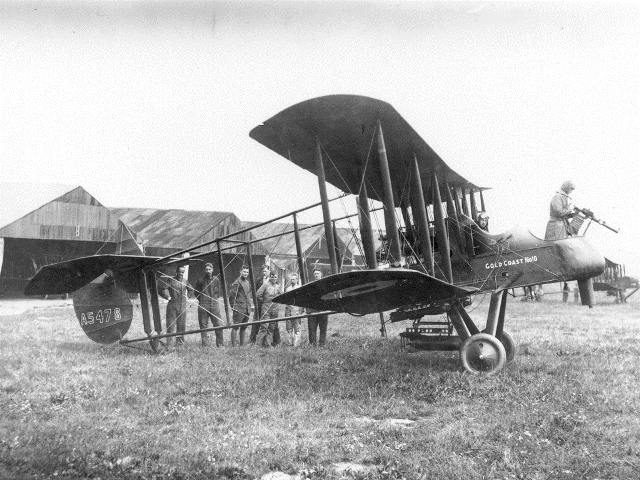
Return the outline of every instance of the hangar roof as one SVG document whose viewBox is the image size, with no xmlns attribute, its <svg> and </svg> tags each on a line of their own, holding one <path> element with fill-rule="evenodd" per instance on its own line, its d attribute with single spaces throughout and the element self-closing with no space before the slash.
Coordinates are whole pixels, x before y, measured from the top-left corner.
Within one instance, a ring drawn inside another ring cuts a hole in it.
<svg viewBox="0 0 640 480">
<path fill-rule="evenodd" d="M 67 191 L 0 229 L 0 237 L 17 238 L 25 238 L 47 240 L 60 240 L 114 242 L 115 233 L 121 229 L 121 224 L 115 214 L 106 208 L 82 187 L 78 186 Z"/>
<path fill-rule="evenodd" d="M 258 239 L 278 235 L 277 237 L 267 239 L 258 243 L 266 250 L 269 255 L 276 256 L 296 256 L 296 252 L 295 239 L 293 233 L 283 234 L 289 232 L 293 232 L 294 228 L 293 223 L 277 222 L 267 224 L 252 230 L 253 235 Z M 312 226 L 302 224 L 298 224 L 299 228 L 300 240 L 304 256 L 308 256 L 312 252 L 319 253 L 318 249 L 326 254 L 326 247 L 324 241 L 324 225 Z M 338 239 L 340 252 L 344 255 L 347 250 L 347 257 L 350 259 L 353 253 L 351 249 L 346 246 L 350 243 L 346 235 L 351 236 L 345 229 L 338 229 Z M 262 222 L 243 222 L 245 227 L 252 227 Z"/>
<path fill-rule="evenodd" d="M 77 185 L 55 184 L 20 183 L 8 182 L 0 182 L 0 204 L 2 207 L 0 210 L 0 227 L 3 227 L 39 209 L 44 205 L 56 199 L 77 188 Z"/>
<path fill-rule="evenodd" d="M 144 208 L 109 208 L 113 213 L 126 225 L 138 235 L 147 247 L 186 248 L 207 241 L 209 234 L 215 233 L 213 238 L 231 233 L 232 229 L 221 228 L 220 224 L 231 217 L 239 223 L 236 216 L 230 212 L 193 211 L 185 210 L 167 210 Z"/>
</svg>

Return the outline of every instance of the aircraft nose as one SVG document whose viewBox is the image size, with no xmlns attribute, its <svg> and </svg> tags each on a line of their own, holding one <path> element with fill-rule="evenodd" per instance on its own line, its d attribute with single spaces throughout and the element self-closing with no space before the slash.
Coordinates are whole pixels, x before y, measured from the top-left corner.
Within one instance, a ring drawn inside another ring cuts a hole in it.
<svg viewBox="0 0 640 480">
<path fill-rule="evenodd" d="M 566 278 L 571 278 L 579 280 L 595 277 L 603 273 L 605 268 L 605 257 L 590 243 L 586 237 L 572 237 L 557 242 L 558 251 L 562 261 L 563 276 Z"/>
</svg>

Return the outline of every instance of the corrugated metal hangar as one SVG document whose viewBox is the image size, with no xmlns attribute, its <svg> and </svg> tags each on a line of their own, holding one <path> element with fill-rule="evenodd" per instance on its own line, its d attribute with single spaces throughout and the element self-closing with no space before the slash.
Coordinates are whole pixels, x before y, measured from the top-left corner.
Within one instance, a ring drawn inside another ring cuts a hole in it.
<svg viewBox="0 0 640 480">
<path fill-rule="evenodd" d="M 293 223 L 275 222 L 255 228 L 252 232 L 259 239 L 265 239 L 257 243 L 266 251 L 269 256 L 272 269 L 278 269 L 281 277 L 285 271 L 298 271 L 298 266 Z M 330 263 L 324 229 L 323 225 L 312 225 L 298 224 L 302 254 L 307 272 L 307 278 L 312 278 L 312 270 L 316 264 L 323 270 L 325 275 L 330 274 Z M 364 258 L 355 247 L 354 234 L 347 229 L 337 228 L 336 247 L 338 251 L 339 264 L 348 269 L 352 265 L 361 268 L 364 264 Z M 244 222 L 245 227 L 254 227 L 261 222 Z"/>
<path fill-rule="evenodd" d="M 111 211 L 129 228 L 134 232 L 145 255 L 154 256 L 166 256 L 202 243 L 209 242 L 217 238 L 242 230 L 245 226 L 234 213 L 225 212 L 148 209 L 138 208 L 112 208 Z M 224 250 L 222 256 L 227 282 L 231 283 L 239 274 L 243 264 L 247 262 L 247 247 L 240 242 L 249 242 L 255 239 L 255 234 L 245 232 L 233 237 L 234 243 L 222 242 L 220 247 Z M 188 277 L 193 286 L 198 278 L 204 275 L 204 263 L 211 262 L 214 266 L 214 274 L 219 275 L 219 262 L 216 252 L 217 248 L 215 243 L 190 253 L 197 254 L 213 252 L 209 255 L 204 255 L 196 262 L 190 264 L 188 268 Z M 265 260 L 265 249 L 255 243 L 251 248 L 252 260 L 257 271 Z M 164 272 L 167 276 L 175 274 L 175 267 Z"/>
<path fill-rule="evenodd" d="M 0 229 L 0 236 L 3 240 L 3 260 L 0 272 L 0 295 L 11 296 L 21 293 L 28 281 L 41 266 L 66 260 L 101 253 L 106 254 L 117 253 L 119 245 L 135 245 L 135 241 L 127 228 L 115 215 L 81 187 L 77 187 Z"/>
<path fill-rule="evenodd" d="M 237 216 L 229 212 L 214 212 L 126 208 L 107 208 L 82 187 L 76 187 L 0 229 L 0 296 L 11 297 L 20 296 L 29 279 L 44 265 L 80 257 L 98 254 L 112 254 L 164 256 L 245 228 Z M 233 281 L 246 259 L 246 247 L 242 244 L 223 243 L 223 260 L 227 281 Z M 215 274 L 219 273 L 219 262 L 216 253 L 202 257 L 190 266 L 189 279 L 194 283 L 204 272 L 204 263 L 209 261 L 214 264 Z M 252 257 L 256 269 L 264 263 L 265 251 L 261 245 L 252 245 Z M 255 239 L 251 232 L 237 235 L 234 240 L 245 242 Z M 216 250 L 215 244 L 193 253 L 212 252 Z"/>
</svg>

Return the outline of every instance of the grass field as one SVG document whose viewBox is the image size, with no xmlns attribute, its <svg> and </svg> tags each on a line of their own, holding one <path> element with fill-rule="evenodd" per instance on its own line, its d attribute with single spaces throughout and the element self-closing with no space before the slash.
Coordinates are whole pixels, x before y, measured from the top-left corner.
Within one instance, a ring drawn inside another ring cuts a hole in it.
<svg viewBox="0 0 640 480">
<path fill-rule="evenodd" d="M 0 353 L 0 478 L 208 478 L 253 479 L 277 471 L 308 478 L 437 479 L 523 478 L 530 479 L 640 479 L 640 301 L 614 306 L 610 298 L 598 297 L 602 303 L 592 310 L 549 298 L 534 304 L 511 300 L 507 308 L 507 329 L 518 342 L 517 359 L 494 378 L 478 378 L 460 371 L 456 353 L 402 353 L 397 333 L 409 324 L 389 325 L 389 339 L 380 338 L 378 316 L 331 318 L 327 348 L 200 348 L 198 336 L 190 336 L 183 350 L 158 356 L 115 345 L 103 346 L 90 342 L 80 329 L 71 307 L 38 308 L 19 315 L 1 316 L 2 338 Z M 485 318 L 489 297 L 471 307 L 474 319 Z M 360 470 L 344 474 L 338 467 L 342 461 L 360 465 Z M 140 315 L 137 310 L 129 336 L 141 334 Z M 195 310 L 192 306 L 188 328 L 195 328 Z"/>
</svg>

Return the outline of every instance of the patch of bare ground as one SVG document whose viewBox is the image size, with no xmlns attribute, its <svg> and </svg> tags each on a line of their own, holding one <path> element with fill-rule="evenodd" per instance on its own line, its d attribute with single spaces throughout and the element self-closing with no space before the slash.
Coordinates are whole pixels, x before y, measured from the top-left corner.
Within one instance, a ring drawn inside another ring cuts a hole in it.
<svg viewBox="0 0 640 480">
<path fill-rule="evenodd" d="M 474 479 L 478 478 L 561 479 L 640 479 L 640 398 L 637 393 L 640 376 L 640 304 L 635 300 L 626 305 L 600 305 L 591 310 L 548 298 L 542 303 L 509 302 L 507 328 L 517 341 L 518 353 L 514 362 L 494 378 L 477 378 L 460 371 L 456 353 L 402 353 L 397 335 L 406 325 L 387 324 L 389 339 L 379 337 L 379 317 L 332 317 L 329 342 L 327 348 L 200 348 L 198 336 L 188 337 L 186 348 L 162 356 L 114 345 L 96 345 L 84 336 L 70 306 L 32 309 L 20 314 L 2 316 L 3 338 L 0 354 L 0 478 L 256 479 L 272 473 L 311 479 Z M 471 307 L 473 318 L 485 318 L 488 299 Z M 129 337 L 142 335 L 140 315 L 137 309 Z M 196 309 L 189 309 L 188 328 L 197 328 Z"/>
</svg>

